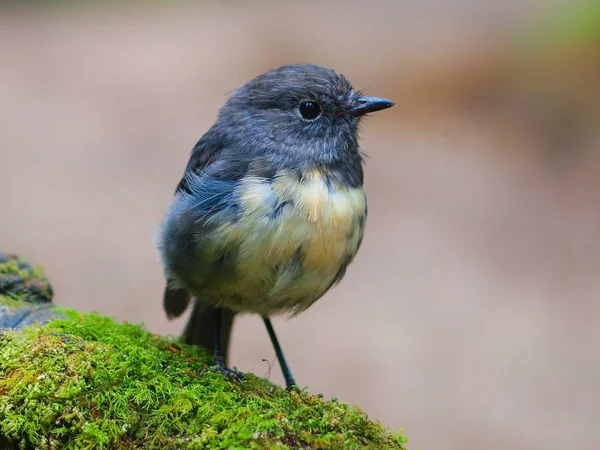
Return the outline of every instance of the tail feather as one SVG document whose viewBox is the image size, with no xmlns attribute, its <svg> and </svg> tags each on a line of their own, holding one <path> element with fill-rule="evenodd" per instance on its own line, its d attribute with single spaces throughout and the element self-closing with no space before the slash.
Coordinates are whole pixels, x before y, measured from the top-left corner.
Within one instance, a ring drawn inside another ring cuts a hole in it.
<svg viewBox="0 0 600 450">
<path fill-rule="evenodd" d="M 217 308 L 200 303 L 196 300 L 188 322 L 183 333 L 183 339 L 185 343 L 204 347 L 212 353 L 214 350 L 215 331 L 217 318 Z M 227 365 L 227 360 L 228 350 L 232 327 L 235 313 L 228 309 L 222 309 L 221 316 L 220 332 L 221 336 L 221 353 Z"/>
<path fill-rule="evenodd" d="M 217 313 L 217 308 L 203 304 L 196 301 L 189 319 L 182 336 L 185 343 L 193 345 L 198 345 L 203 347 L 212 353 L 214 352 L 215 334 L 218 316 Z M 164 292 L 163 305 L 169 319 L 172 319 L 181 315 L 189 305 L 192 296 L 188 290 L 181 288 L 170 288 L 167 286 Z M 221 325 L 220 329 L 221 337 L 221 353 L 226 363 L 232 327 L 235 313 L 228 309 L 222 309 L 221 314 Z"/>
<path fill-rule="evenodd" d="M 189 304 L 190 300 L 190 294 L 188 290 L 181 288 L 171 288 L 167 285 L 164 291 L 163 302 L 163 306 L 169 320 L 171 320 L 181 315 L 185 311 Z"/>
</svg>

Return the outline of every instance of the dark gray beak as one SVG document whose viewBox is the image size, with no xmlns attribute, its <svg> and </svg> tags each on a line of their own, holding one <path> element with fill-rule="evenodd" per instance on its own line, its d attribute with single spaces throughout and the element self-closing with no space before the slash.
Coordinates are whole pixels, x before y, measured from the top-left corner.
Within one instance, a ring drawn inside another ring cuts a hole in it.
<svg viewBox="0 0 600 450">
<path fill-rule="evenodd" d="M 370 113 L 389 108 L 395 105 L 395 103 L 389 100 L 377 97 L 361 96 L 354 99 L 352 108 L 340 114 L 340 115 L 344 115 L 361 116 L 365 114 Z"/>
</svg>

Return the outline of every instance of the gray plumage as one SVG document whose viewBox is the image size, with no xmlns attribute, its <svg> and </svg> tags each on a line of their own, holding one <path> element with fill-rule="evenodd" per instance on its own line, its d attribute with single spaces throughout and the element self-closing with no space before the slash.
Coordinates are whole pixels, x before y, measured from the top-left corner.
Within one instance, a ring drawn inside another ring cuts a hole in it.
<svg viewBox="0 0 600 450">
<path fill-rule="evenodd" d="M 266 317 L 280 313 L 298 313 L 308 307 L 341 279 L 360 246 L 367 213 L 363 185 L 362 159 L 358 144 L 357 127 L 363 114 L 392 106 L 387 100 L 361 96 L 343 76 L 329 69 L 307 64 L 287 66 L 265 73 L 233 92 L 221 110 L 215 123 L 193 148 L 190 159 L 159 234 L 158 245 L 168 283 L 164 298 L 164 306 L 170 318 L 180 315 L 194 296 L 196 303 L 184 334 L 186 342 L 214 349 L 215 326 L 220 325 L 222 350 L 226 350 L 234 314 L 250 312 Z M 215 315 L 221 309 L 226 312 Z"/>
</svg>

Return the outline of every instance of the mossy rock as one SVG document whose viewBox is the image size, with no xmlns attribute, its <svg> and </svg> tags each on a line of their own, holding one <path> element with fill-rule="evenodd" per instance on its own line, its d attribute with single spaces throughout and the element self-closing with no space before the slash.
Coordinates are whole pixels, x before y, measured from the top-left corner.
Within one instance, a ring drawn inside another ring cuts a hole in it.
<svg viewBox="0 0 600 450">
<path fill-rule="evenodd" d="M 42 300 L 37 289 L 28 290 L 31 280 L 16 289 L 0 290 L 0 316 L 3 312 L 46 306 L 49 312 L 40 321 L 21 328 L 0 330 L 0 449 L 272 449 L 405 449 L 405 437 L 369 420 L 362 410 L 334 399 L 328 401 L 306 392 L 287 391 L 249 373 L 242 385 L 226 380 L 218 373 L 209 371 L 200 376 L 212 359 L 203 349 L 182 344 L 172 339 L 151 334 L 139 325 L 120 323 L 97 314 L 87 314 L 50 307 L 47 298 Z M 0 265 L 0 279 L 11 272 L 22 278 L 30 277 L 50 289 L 41 270 L 18 265 L 22 260 L 4 258 Z"/>
</svg>

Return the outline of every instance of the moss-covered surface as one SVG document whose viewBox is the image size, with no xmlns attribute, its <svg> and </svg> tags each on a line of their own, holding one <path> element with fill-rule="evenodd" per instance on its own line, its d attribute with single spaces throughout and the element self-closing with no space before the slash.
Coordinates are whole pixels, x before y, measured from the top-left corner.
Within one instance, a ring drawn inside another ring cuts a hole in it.
<svg viewBox="0 0 600 450">
<path fill-rule="evenodd" d="M 41 266 L 33 267 L 26 261 L 13 254 L 0 252 L 0 293 L 4 298 L 4 303 L 10 298 L 29 303 L 40 303 L 51 302 L 53 294 L 52 288 Z"/>
<path fill-rule="evenodd" d="M 5 330 L 0 337 L 0 448 L 73 449 L 222 449 L 336 449 L 372 448 L 377 449 L 402 449 L 406 440 L 402 435 L 382 428 L 378 423 L 371 422 L 361 410 L 335 400 L 327 401 L 305 392 L 288 392 L 248 373 L 242 387 L 213 372 L 201 373 L 211 359 L 203 349 L 187 346 L 166 338 L 150 334 L 138 325 L 117 322 L 99 315 L 60 310 L 66 317 L 52 320 L 44 325 L 35 324 L 20 330 Z M 17 294 L 3 295 L 0 291 L 0 304 L 11 305 L 26 299 Z"/>
</svg>

